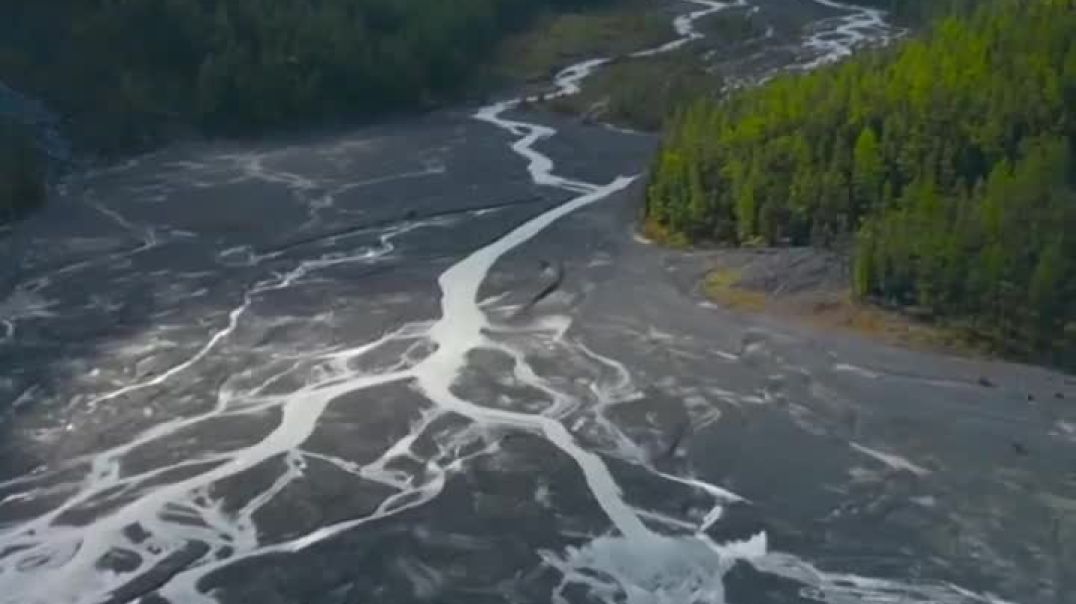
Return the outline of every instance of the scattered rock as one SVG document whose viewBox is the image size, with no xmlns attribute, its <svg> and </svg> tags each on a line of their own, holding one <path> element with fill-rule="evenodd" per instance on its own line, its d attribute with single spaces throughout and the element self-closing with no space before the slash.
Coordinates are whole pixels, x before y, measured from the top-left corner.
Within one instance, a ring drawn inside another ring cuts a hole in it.
<svg viewBox="0 0 1076 604">
<path fill-rule="evenodd" d="M 132 523 L 124 528 L 123 531 L 124 536 L 132 542 L 136 544 L 140 544 L 150 537 L 152 536 L 140 523 Z"/>
<path fill-rule="evenodd" d="M 984 387 L 992 388 L 996 387 L 996 384 L 987 378 L 985 377 L 980 377 L 978 380 L 978 384 Z"/>
</svg>

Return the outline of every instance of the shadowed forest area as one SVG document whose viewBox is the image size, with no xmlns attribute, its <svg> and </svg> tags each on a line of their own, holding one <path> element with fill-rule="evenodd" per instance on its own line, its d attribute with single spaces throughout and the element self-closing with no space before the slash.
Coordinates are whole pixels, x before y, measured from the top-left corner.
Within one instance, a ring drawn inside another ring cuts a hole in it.
<svg viewBox="0 0 1076 604">
<path fill-rule="evenodd" d="M 462 94 L 500 40 L 546 12 L 606 4 L 614 0 L 457 0 L 449 3 L 420 0 L 89 0 L 9 3 L 0 22 L 0 81 L 44 102 L 62 117 L 64 130 L 84 152 L 114 154 L 144 149 L 181 134 L 242 135 L 272 128 L 356 118 L 424 108 Z M 0 223 L 11 221 L 44 200 L 44 163 L 32 142 L 32 134 L 6 117 L 0 125 Z"/>
<path fill-rule="evenodd" d="M 114 151 L 149 144 L 176 129 L 237 135 L 268 127 L 367 116 L 423 107 L 461 92 L 495 44 L 506 34 L 524 27 L 544 11 L 598 5 L 612 0 L 457 0 L 449 3 L 420 0 L 157 0 L 104 1 L 60 0 L 51 2 L 20 2 L 8 7 L 0 31 L 0 79 L 19 90 L 42 99 L 64 116 L 75 139 L 93 148 Z"/>
<path fill-rule="evenodd" d="M 676 116 L 656 164 L 647 199 L 648 231 L 655 237 L 682 243 L 706 241 L 738 245 L 813 245 L 855 248 L 854 290 L 859 296 L 922 310 L 961 323 L 1013 354 L 1071 364 L 1076 357 L 1076 40 L 1076 2 L 995 0 L 935 22 L 924 35 L 807 75 L 789 75 L 723 100 L 701 100 Z"/>
</svg>

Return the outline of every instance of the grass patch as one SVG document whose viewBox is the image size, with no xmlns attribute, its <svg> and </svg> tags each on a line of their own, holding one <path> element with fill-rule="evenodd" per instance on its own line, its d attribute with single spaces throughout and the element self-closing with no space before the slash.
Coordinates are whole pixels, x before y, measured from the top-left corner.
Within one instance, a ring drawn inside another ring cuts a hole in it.
<svg viewBox="0 0 1076 604">
<path fill-rule="evenodd" d="M 683 234 L 671 232 L 668 228 L 655 221 L 647 219 L 643 221 L 642 228 L 642 233 L 645 238 L 655 243 L 668 247 L 678 249 L 685 249 L 689 246 L 689 242 Z"/>
<path fill-rule="evenodd" d="M 670 17 L 657 9 L 654 2 L 646 0 L 620 0 L 611 7 L 589 11 L 548 15 L 527 31 L 509 38 L 500 47 L 493 71 L 497 80 L 513 82 L 546 80 L 558 70 L 576 61 L 599 56 L 614 57 L 658 45 L 675 37 Z"/>
<path fill-rule="evenodd" d="M 738 286 L 742 274 L 738 269 L 723 268 L 711 272 L 705 279 L 703 285 L 704 290 L 708 297 L 720 305 L 739 312 L 763 312 L 768 306 L 768 296 L 764 293 L 743 288 Z"/>
</svg>

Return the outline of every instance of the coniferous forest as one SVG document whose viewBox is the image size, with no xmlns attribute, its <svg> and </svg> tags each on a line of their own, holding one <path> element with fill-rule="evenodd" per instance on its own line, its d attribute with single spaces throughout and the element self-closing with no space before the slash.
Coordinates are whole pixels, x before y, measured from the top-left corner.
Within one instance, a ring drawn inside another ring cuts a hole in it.
<svg viewBox="0 0 1076 604">
<path fill-rule="evenodd" d="M 177 129 L 229 134 L 251 132 L 268 127 L 421 108 L 462 90 L 501 37 L 528 24 L 539 12 L 601 4 L 607 0 L 343 0 L 50 0 L 46 2 L 10 2 L 0 26 L 0 80 L 46 102 L 65 117 L 76 138 L 95 149 L 120 150 L 151 143 Z"/>
<path fill-rule="evenodd" d="M 752 245 L 819 245 L 854 249 L 853 291 L 860 296 L 916 308 L 961 323 L 1013 352 L 1057 361 L 1076 357 L 1076 0 L 991 0 L 970 13 L 938 20 L 921 36 L 814 73 L 781 77 L 759 88 L 741 91 L 721 100 L 703 99 L 673 118 L 647 192 L 646 217 L 649 233 L 673 241 Z"/>
<path fill-rule="evenodd" d="M 191 133 L 238 135 L 274 128 L 420 109 L 464 92 L 500 38 L 525 26 L 544 11 L 576 9 L 613 0 L 281 0 L 50 0 L 9 2 L 0 21 L 0 81 L 42 101 L 62 117 L 65 132 L 85 151 L 118 154 L 146 148 L 175 136 Z M 45 166 L 29 134 L 13 120 L 0 119 L 0 224 L 17 217 L 43 202 Z"/>
</svg>

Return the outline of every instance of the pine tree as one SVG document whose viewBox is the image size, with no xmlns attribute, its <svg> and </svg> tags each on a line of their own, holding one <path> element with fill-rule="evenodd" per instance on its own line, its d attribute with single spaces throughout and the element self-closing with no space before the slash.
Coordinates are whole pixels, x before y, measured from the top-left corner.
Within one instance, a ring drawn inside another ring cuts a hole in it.
<svg viewBox="0 0 1076 604">
<path fill-rule="evenodd" d="M 872 128 L 866 126 L 859 134 L 854 148 L 853 183 L 856 207 L 860 213 L 880 205 L 884 180 L 884 167 L 880 144 L 877 136 Z"/>
</svg>

